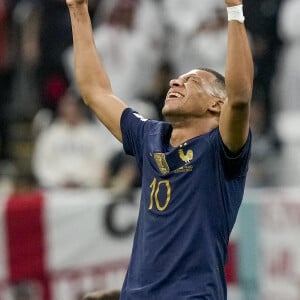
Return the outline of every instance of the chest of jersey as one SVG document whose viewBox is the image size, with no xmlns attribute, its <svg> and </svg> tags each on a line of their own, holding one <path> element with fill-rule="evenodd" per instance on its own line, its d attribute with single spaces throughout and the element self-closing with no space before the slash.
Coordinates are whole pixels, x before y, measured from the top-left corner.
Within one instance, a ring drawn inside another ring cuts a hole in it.
<svg viewBox="0 0 300 300">
<path fill-rule="evenodd" d="M 161 145 L 152 143 L 148 144 L 145 148 L 145 153 L 143 165 L 143 196 L 145 208 L 151 211 L 151 213 L 162 215 L 176 212 L 180 207 L 183 211 L 194 209 L 207 212 L 211 205 L 214 199 L 209 199 L 208 195 L 215 197 L 219 177 L 218 160 L 211 146 L 204 137 L 198 137 L 176 148 L 166 149 Z"/>
</svg>

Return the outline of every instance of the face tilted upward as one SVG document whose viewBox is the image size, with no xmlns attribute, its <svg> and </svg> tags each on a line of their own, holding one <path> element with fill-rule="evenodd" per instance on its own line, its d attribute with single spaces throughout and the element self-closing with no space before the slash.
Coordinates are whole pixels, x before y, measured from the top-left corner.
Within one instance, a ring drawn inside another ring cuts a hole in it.
<svg viewBox="0 0 300 300">
<path fill-rule="evenodd" d="M 214 87 L 214 83 L 216 79 L 214 75 L 206 71 L 196 69 L 182 75 L 176 79 L 170 80 L 170 88 L 166 96 L 165 104 L 162 111 L 166 118 L 176 116 L 185 116 L 198 117 L 202 116 L 207 113 L 211 104 L 211 99 L 215 97 L 219 97 L 215 95 Z"/>
</svg>

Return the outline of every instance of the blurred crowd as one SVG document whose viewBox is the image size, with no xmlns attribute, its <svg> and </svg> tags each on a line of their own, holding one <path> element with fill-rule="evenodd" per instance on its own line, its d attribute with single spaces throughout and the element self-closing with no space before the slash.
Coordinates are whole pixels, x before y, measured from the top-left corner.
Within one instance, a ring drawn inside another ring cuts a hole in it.
<svg viewBox="0 0 300 300">
<path fill-rule="evenodd" d="M 122 147 L 97 120 L 95 116 L 83 105 L 74 80 L 73 57 L 71 26 L 65 0 L 0 0 L 0 189 L 21 187 L 62 188 L 68 187 L 93 188 L 111 188 L 117 195 L 126 193 L 140 184 L 138 171 L 132 158 L 122 154 Z M 111 80 L 114 93 L 145 117 L 163 120 L 161 110 L 170 79 L 197 67 L 207 67 L 223 73 L 225 69 L 227 26 L 227 15 L 223 0 L 90 0 L 89 4 L 97 48 Z M 298 96 L 300 92 L 300 61 L 298 57 L 300 50 L 300 0 L 244 0 L 244 12 L 255 64 L 255 74 L 251 123 L 254 138 L 251 164 L 247 184 L 252 187 L 271 186 L 296 186 L 300 173 L 300 111 Z M 27 152 L 27 172 L 17 156 Z"/>
</svg>

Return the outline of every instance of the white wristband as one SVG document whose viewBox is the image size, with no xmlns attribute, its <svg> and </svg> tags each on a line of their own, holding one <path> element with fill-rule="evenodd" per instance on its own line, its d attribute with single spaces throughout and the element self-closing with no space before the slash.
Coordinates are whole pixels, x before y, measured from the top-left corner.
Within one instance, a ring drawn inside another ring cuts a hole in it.
<svg viewBox="0 0 300 300">
<path fill-rule="evenodd" d="M 243 6 L 242 4 L 240 5 L 233 6 L 231 7 L 227 7 L 228 19 L 228 21 L 237 21 L 241 23 L 244 23 L 245 18 L 243 14 Z"/>
</svg>

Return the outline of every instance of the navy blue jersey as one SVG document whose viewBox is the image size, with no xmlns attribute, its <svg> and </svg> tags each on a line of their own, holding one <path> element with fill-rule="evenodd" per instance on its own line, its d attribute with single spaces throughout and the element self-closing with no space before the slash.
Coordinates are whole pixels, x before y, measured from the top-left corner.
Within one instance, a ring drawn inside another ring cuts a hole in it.
<svg viewBox="0 0 300 300">
<path fill-rule="evenodd" d="M 127 300 L 181 300 L 192 299 L 223 300 L 227 299 L 224 269 L 227 257 L 227 247 L 230 233 L 233 227 L 242 199 L 250 154 L 251 134 L 242 150 L 235 156 L 230 155 L 223 144 L 218 128 L 187 141 L 178 147 L 171 147 L 169 143 L 172 127 L 169 123 L 147 120 L 128 108 L 124 112 L 121 119 L 124 151 L 128 154 L 135 156 L 142 175 L 142 183 L 140 208 L 130 263 L 123 286 L 120 300 Z"/>
</svg>

